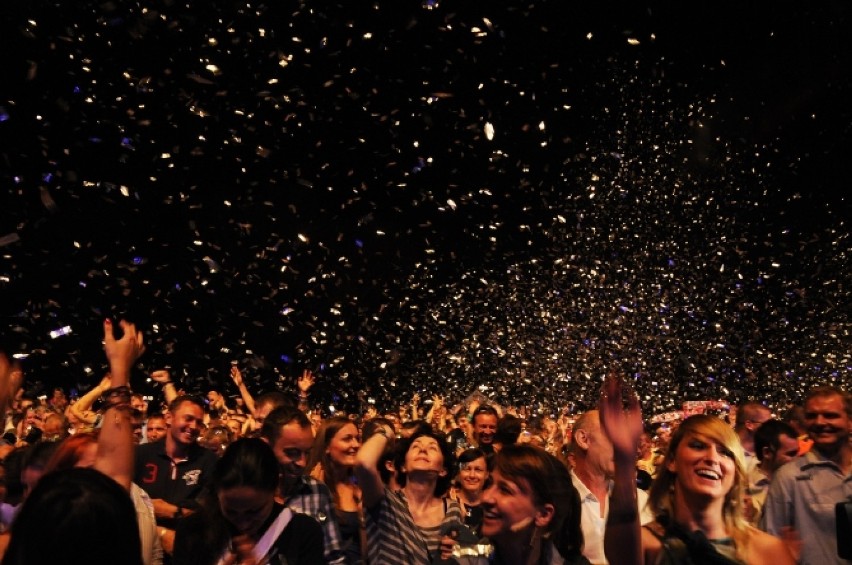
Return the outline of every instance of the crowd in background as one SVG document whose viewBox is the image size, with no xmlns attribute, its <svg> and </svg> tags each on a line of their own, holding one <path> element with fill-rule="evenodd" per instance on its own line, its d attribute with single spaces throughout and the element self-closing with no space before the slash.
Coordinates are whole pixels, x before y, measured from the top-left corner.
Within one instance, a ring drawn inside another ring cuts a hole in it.
<svg viewBox="0 0 852 565">
<path fill-rule="evenodd" d="M 187 394 L 165 369 L 130 377 L 145 343 L 131 323 L 104 323 L 104 345 L 111 372 L 83 395 L 70 401 L 61 387 L 40 398 L 29 395 L 22 368 L 0 356 L 0 403 L 6 418 L 0 449 L 0 547 L 6 563 L 336 563 L 340 564 L 501 563 L 790 563 L 849 563 L 840 533 L 844 501 L 852 503 L 852 449 L 849 442 L 852 402 L 846 392 L 832 388 L 813 389 L 802 404 L 775 415 L 759 401 L 731 407 L 730 413 L 700 415 L 653 425 L 642 418 L 638 400 L 615 373 L 603 382 L 599 408 L 582 413 L 530 414 L 524 407 L 496 406 L 476 397 L 448 407 L 438 393 L 427 400 L 416 394 L 388 412 L 371 405 L 363 414 L 324 414 L 311 408 L 311 390 L 318 377 L 305 370 L 291 390 L 249 391 L 237 365 L 229 371 L 238 396 L 211 389 L 203 398 Z M 132 378 L 150 378 L 160 392 L 151 400 L 130 390 Z M 107 535 L 109 542 L 88 544 Z"/>
</svg>

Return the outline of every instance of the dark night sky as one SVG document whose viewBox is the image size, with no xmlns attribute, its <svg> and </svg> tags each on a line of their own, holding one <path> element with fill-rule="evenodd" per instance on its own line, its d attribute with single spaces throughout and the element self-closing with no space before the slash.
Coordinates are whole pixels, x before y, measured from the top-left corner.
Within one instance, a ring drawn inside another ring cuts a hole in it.
<svg viewBox="0 0 852 565">
<path fill-rule="evenodd" d="M 28 380 L 86 388 L 97 382 L 102 365 L 97 332 L 104 316 L 127 316 L 146 328 L 150 343 L 134 384 L 144 389 L 144 370 L 169 365 L 190 390 L 225 386 L 229 362 L 239 360 L 257 392 L 290 382 L 306 366 L 321 372 L 316 401 L 353 407 L 358 390 L 387 402 L 420 391 L 460 397 L 478 387 L 496 400 L 584 406 L 592 399 L 602 373 L 614 366 L 632 375 L 655 412 L 690 398 L 757 398 L 782 405 L 815 381 L 849 384 L 849 169 L 852 79 L 850 5 L 844 2 L 623 3 L 398 1 L 325 3 L 212 1 L 203 8 L 176 3 L 7 1 L 2 5 L 0 107 L 0 239 L 0 285 L 5 349 L 27 356 Z M 73 333 L 51 340 L 49 332 L 66 325 Z"/>
</svg>

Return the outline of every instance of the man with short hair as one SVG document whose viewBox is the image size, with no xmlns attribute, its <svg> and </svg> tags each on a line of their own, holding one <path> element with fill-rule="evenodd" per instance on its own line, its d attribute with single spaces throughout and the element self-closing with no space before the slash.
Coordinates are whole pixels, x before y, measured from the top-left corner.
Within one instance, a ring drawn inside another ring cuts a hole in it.
<svg viewBox="0 0 852 565">
<path fill-rule="evenodd" d="M 139 445 L 136 451 L 134 482 L 144 489 L 152 500 L 158 524 L 165 551 L 171 553 L 176 522 L 198 508 L 197 499 L 210 476 L 217 459 L 215 455 L 197 443 L 204 415 L 204 404 L 197 398 L 190 396 L 178 396 L 171 403 L 165 416 L 168 430 L 163 441 Z"/>
<path fill-rule="evenodd" d="M 761 521 L 761 528 L 771 534 L 780 536 L 793 527 L 801 541 L 800 565 L 848 565 L 849 561 L 838 557 L 838 537 L 835 509 L 836 503 L 852 500 L 852 446 L 850 442 L 850 426 L 852 422 L 852 396 L 838 388 L 828 386 L 812 389 L 807 395 L 804 405 L 804 418 L 808 433 L 814 443 L 812 449 L 776 470 L 765 501 Z"/>
<path fill-rule="evenodd" d="M 754 526 L 758 523 L 769 485 L 776 470 L 785 463 L 795 458 L 798 454 L 799 445 L 796 432 L 789 424 L 775 419 L 770 419 L 762 424 L 755 434 L 755 453 L 758 457 L 759 463 L 748 476 L 748 489 L 746 499 L 744 504 L 746 517 Z"/>
<path fill-rule="evenodd" d="M 324 483 L 306 475 L 306 466 L 314 439 L 311 423 L 306 414 L 294 406 L 282 406 L 267 413 L 259 436 L 271 446 L 279 463 L 281 478 L 279 493 L 288 507 L 297 512 L 306 514 L 316 519 L 323 528 L 324 540 L 324 557 L 328 563 L 340 564 L 345 563 L 345 556 L 341 547 L 341 536 L 330 490 Z"/>
<path fill-rule="evenodd" d="M 499 418 L 498 412 L 493 407 L 485 405 L 478 408 L 474 413 L 472 422 L 473 434 L 473 440 L 476 446 L 487 454 L 492 454 L 494 450 L 493 442 L 497 429 Z"/>
<path fill-rule="evenodd" d="M 584 539 L 583 554 L 593 565 L 604 565 L 608 563 L 604 550 L 604 538 L 609 510 L 609 496 L 613 486 L 613 479 L 615 473 L 614 450 L 611 442 L 602 427 L 599 410 L 591 410 L 581 415 L 576 421 L 573 428 L 571 444 L 573 467 L 571 474 L 572 481 L 580 496 L 581 508 L 581 527 Z M 646 491 L 637 489 L 637 509 L 640 513 L 640 521 L 642 525 L 652 522 L 654 517 L 646 506 L 648 498 Z"/>
<path fill-rule="evenodd" d="M 146 430 L 145 437 L 147 443 L 152 443 L 164 438 L 168 430 L 165 417 L 164 415 L 158 413 L 149 416 L 146 422 Z"/>
<path fill-rule="evenodd" d="M 735 430 L 739 438 L 745 454 L 746 470 L 746 475 L 750 474 L 758 463 L 758 458 L 755 453 L 754 442 L 754 435 L 761 425 L 772 417 L 771 411 L 765 405 L 755 402 L 748 402 L 737 408 L 735 420 Z"/>
</svg>

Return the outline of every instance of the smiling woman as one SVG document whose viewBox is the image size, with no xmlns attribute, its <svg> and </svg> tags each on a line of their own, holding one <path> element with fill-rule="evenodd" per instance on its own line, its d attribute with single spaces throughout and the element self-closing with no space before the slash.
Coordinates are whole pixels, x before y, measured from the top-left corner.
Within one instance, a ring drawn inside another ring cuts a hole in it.
<svg viewBox="0 0 852 565">
<path fill-rule="evenodd" d="M 623 405 L 623 386 L 618 376 L 608 378 L 601 400 L 601 421 L 615 451 L 615 480 L 611 496 L 605 543 L 607 557 L 611 563 L 645 565 L 692 563 L 793 565 L 793 559 L 782 541 L 748 525 L 744 517 L 742 500 L 747 484 L 742 447 L 734 430 L 717 416 L 702 414 L 688 417 L 673 434 L 662 465 L 649 493 L 649 504 L 657 519 L 640 530 L 638 514 L 635 510 L 635 475 L 638 443 L 642 432 L 641 413 L 636 395 L 631 395 L 627 411 Z"/>
</svg>

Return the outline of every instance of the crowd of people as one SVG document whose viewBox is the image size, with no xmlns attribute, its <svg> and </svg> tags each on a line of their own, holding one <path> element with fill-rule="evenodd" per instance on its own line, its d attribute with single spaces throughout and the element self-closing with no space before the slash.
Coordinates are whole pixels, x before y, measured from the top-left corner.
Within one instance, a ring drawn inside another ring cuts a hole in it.
<svg viewBox="0 0 852 565">
<path fill-rule="evenodd" d="M 844 516 L 852 514 L 852 398 L 840 388 L 822 387 L 811 390 L 800 405 L 777 417 L 758 401 L 745 404 L 728 414 L 699 414 L 663 425 L 649 425 L 636 397 L 614 371 L 602 385 L 598 408 L 579 414 L 527 417 L 521 408 L 495 406 L 477 399 L 448 408 L 437 394 L 427 404 L 417 395 L 393 411 L 325 416 L 309 407 L 315 375 L 305 370 L 293 389 L 252 394 L 236 365 L 230 369 L 237 398 L 212 390 L 203 398 L 185 393 L 164 369 L 147 376 L 160 386 L 159 404 L 131 391 L 132 371 L 145 348 L 142 334 L 129 322 L 104 322 L 104 348 L 110 373 L 84 395 L 70 402 L 59 388 L 49 397 L 30 397 L 21 367 L 0 353 L 0 406 L 7 418 L 0 448 L 0 548 L 4 564 L 42 563 L 215 564 L 511 564 L 802 564 L 851 563 Z"/>
</svg>

